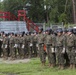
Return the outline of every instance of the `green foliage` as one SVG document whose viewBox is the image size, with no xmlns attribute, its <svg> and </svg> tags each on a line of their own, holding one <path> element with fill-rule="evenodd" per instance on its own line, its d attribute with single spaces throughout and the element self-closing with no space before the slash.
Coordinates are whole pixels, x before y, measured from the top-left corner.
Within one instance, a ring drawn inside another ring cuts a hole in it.
<svg viewBox="0 0 76 75">
<path fill-rule="evenodd" d="M 3 11 L 3 4 L 4 3 L 0 2 L 0 11 Z"/>
<path fill-rule="evenodd" d="M 43 0 L 32 0 L 34 1 L 30 0 L 31 6 L 29 12 L 29 17 L 35 22 L 43 22 L 44 18 L 44 11 L 43 4 Z"/>
<path fill-rule="evenodd" d="M 66 0 L 53 0 L 52 3 L 50 1 L 51 8 L 49 16 L 50 16 L 50 21 L 55 23 L 58 22 L 62 22 L 66 23 L 73 22 L 70 20 L 74 19 L 72 17 L 72 4 L 71 0 L 68 0 L 67 4 L 66 5 Z M 65 9 L 65 7 L 66 7 L 66 8 Z"/>
<path fill-rule="evenodd" d="M 9 11 L 16 15 L 17 15 L 17 11 L 20 10 L 22 10 L 24 6 L 28 3 L 32 4 L 31 5 L 28 11 L 28 15 L 30 19 L 31 19 L 35 22 L 44 22 L 46 19 L 49 23 L 49 21 L 55 23 L 62 22 L 63 21 L 65 23 L 72 23 L 73 22 L 72 11 L 72 0 L 11 0 L 13 1 L 9 0 L 5 0 L 3 1 L 4 7 L 4 11 Z M 46 6 L 46 11 L 44 8 L 45 4 Z"/>
<path fill-rule="evenodd" d="M 23 10 L 23 6 L 25 2 L 26 1 L 20 0 L 11 0 L 13 1 L 9 0 L 4 0 L 3 5 L 4 3 L 4 11 L 9 11 L 14 14 L 17 15 L 18 11 L 19 10 Z"/>
<path fill-rule="evenodd" d="M 67 21 L 67 14 L 63 13 L 62 13 L 59 18 L 60 23 L 61 22 L 64 22 L 66 25 Z"/>
</svg>

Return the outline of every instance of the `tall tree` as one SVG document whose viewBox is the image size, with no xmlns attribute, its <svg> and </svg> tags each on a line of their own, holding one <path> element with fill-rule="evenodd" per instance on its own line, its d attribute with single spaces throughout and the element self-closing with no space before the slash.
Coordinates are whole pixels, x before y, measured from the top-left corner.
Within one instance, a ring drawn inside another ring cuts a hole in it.
<svg viewBox="0 0 76 75">
<path fill-rule="evenodd" d="M 50 21 L 55 23 L 56 22 L 62 22 L 66 23 L 71 22 L 72 17 L 72 13 L 71 9 L 72 11 L 71 7 L 72 9 L 71 0 L 69 0 L 67 3 L 66 0 L 50 0 L 50 2 L 49 2 L 51 6 L 50 15 L 49 13 L 50 17 Z M 66 7 L 65 8 L 65 6 L 66 6 Z"/>
<path fill-rule="evenodd" d="M 23 6 L 25 2 L 26 1 L 20 0 L 11 0 L 13 1 L 9 0 L 5 0 L 3 1 L 4 5 L 4 11 L 9 11 L 16 15 L 17 15 L 17 11 L 19 10 L 23 10 Z"/>
<path fill-rule="evenodd" d="M 3 2 L 0 2 L 0 11 L 3 11 Z"/>
<path fill-rule="evenodd" d="M 35 22 L 44 22 L 44 20 L 48 22 L 50 22 L 48 21 L 56 23 L 61 22 L 68 23 L 72 23 L 73 16 L 72 18 L 73 14 L 72 16 L 72 2 L 73 2 L 74 20 L 75 18 L 75 13 L 76 9 L 74 3 L 76 3 L 75 1 L 76 1 L 76 0 L 12 0 L 13 1 L 9 0 L 5 0 L 3 1 L 4 7 L 4 11 L 9 11 L 16 15 L 17 15 L 17 11 L 19 10 L 23 10 L 23 9 L 29 2 L 31 5 L 28 11 L 28 15 L 30 19 L 31 19 Z M 44 8 L 45 6 L 45 10 Z"/>
<path fill-rule="evenodd" d="M 32 0 L 34 1 L 30 0 L 29 0 L 31 5 L 30 9 L 28 13 L 30 18 L 35 22 L 43 22 L 44 18 L 44 9 L 43 2 L 44 4 L 43 0 Z"/>
<path fill-rule="evenodd" d="M 73 13 L 74 23 L 76 23 L 76 0 L 72 0 L 73 9 Z"/>
</svg>

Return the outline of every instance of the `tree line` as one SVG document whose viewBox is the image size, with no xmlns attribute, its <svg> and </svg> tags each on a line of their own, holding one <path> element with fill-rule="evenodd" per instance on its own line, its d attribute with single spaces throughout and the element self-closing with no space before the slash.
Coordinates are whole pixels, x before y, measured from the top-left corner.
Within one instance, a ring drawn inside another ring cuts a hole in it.
<svg viewBox="0 0 76 75">
<path fill-rule="evenodd" d="M 16 15 L 17 17 L 17 11 L 19 10 L 23 10 L 24 8 L 28 10 L 28 17 L 35 22 L 49 22 L 53 23 L 64 22 L 65 24 L 70 23 L 76 23 L 76 14 L 75 16 L 76 12 L 76 0 L 5 0 L 2 2 L 0 2 L 0 10 L 5 11 L 9 11 Z"/>
</svg>

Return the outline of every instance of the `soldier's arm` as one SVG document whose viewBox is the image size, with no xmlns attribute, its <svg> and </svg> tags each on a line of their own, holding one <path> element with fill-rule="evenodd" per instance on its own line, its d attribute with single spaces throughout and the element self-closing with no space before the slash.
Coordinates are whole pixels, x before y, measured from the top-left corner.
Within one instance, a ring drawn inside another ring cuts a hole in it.
<svg viewBox="0 0 76 75">
<path fill-rule="evenodd" d="M 23 44 L 25 45 L 26 40 L 23 36 Z"/>
<path fill-rule="evenodd" d="M 74 46 L 76 49 L 76 36 L 74 34 Z"/>
<path fill-rule="evenodd" d="M 6 38 L 6 44 L 8 45 L 9 40 L 10 39 Z"/>
<path fill-rule="evenodd" d="M 66 45 L 66 38 L 67 37 L 63 36 L 63 46 L 65 49 Z"/>
<path fill-rule="evenodd" d="M 56 36 L 52 35 L 52 46 L 55 47 L 56 45 Z"/>
</svg>

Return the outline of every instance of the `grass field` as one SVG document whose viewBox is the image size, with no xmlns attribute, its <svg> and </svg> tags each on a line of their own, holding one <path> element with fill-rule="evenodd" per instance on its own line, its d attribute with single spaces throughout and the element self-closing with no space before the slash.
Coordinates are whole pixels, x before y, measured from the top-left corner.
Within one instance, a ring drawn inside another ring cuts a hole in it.
<svg viewBox="0 0 76 75">
<path fill-rule="evenodd" d="M 35 58 L 31 59 L 31 61 L 27 63 L 23 64 L 25 63 L 11 64 L 0 64 L 0 75 L 76 75 L 76 70 L 64 69 L 66 70 L 60 70 L 56 67 L 57 68 L 50 68 L 47 66 L 43 67 L 45 66 L 42 67 L 38 58 Z M 47 64 L 48 66 L 48 63 Z"/>
</svg>

